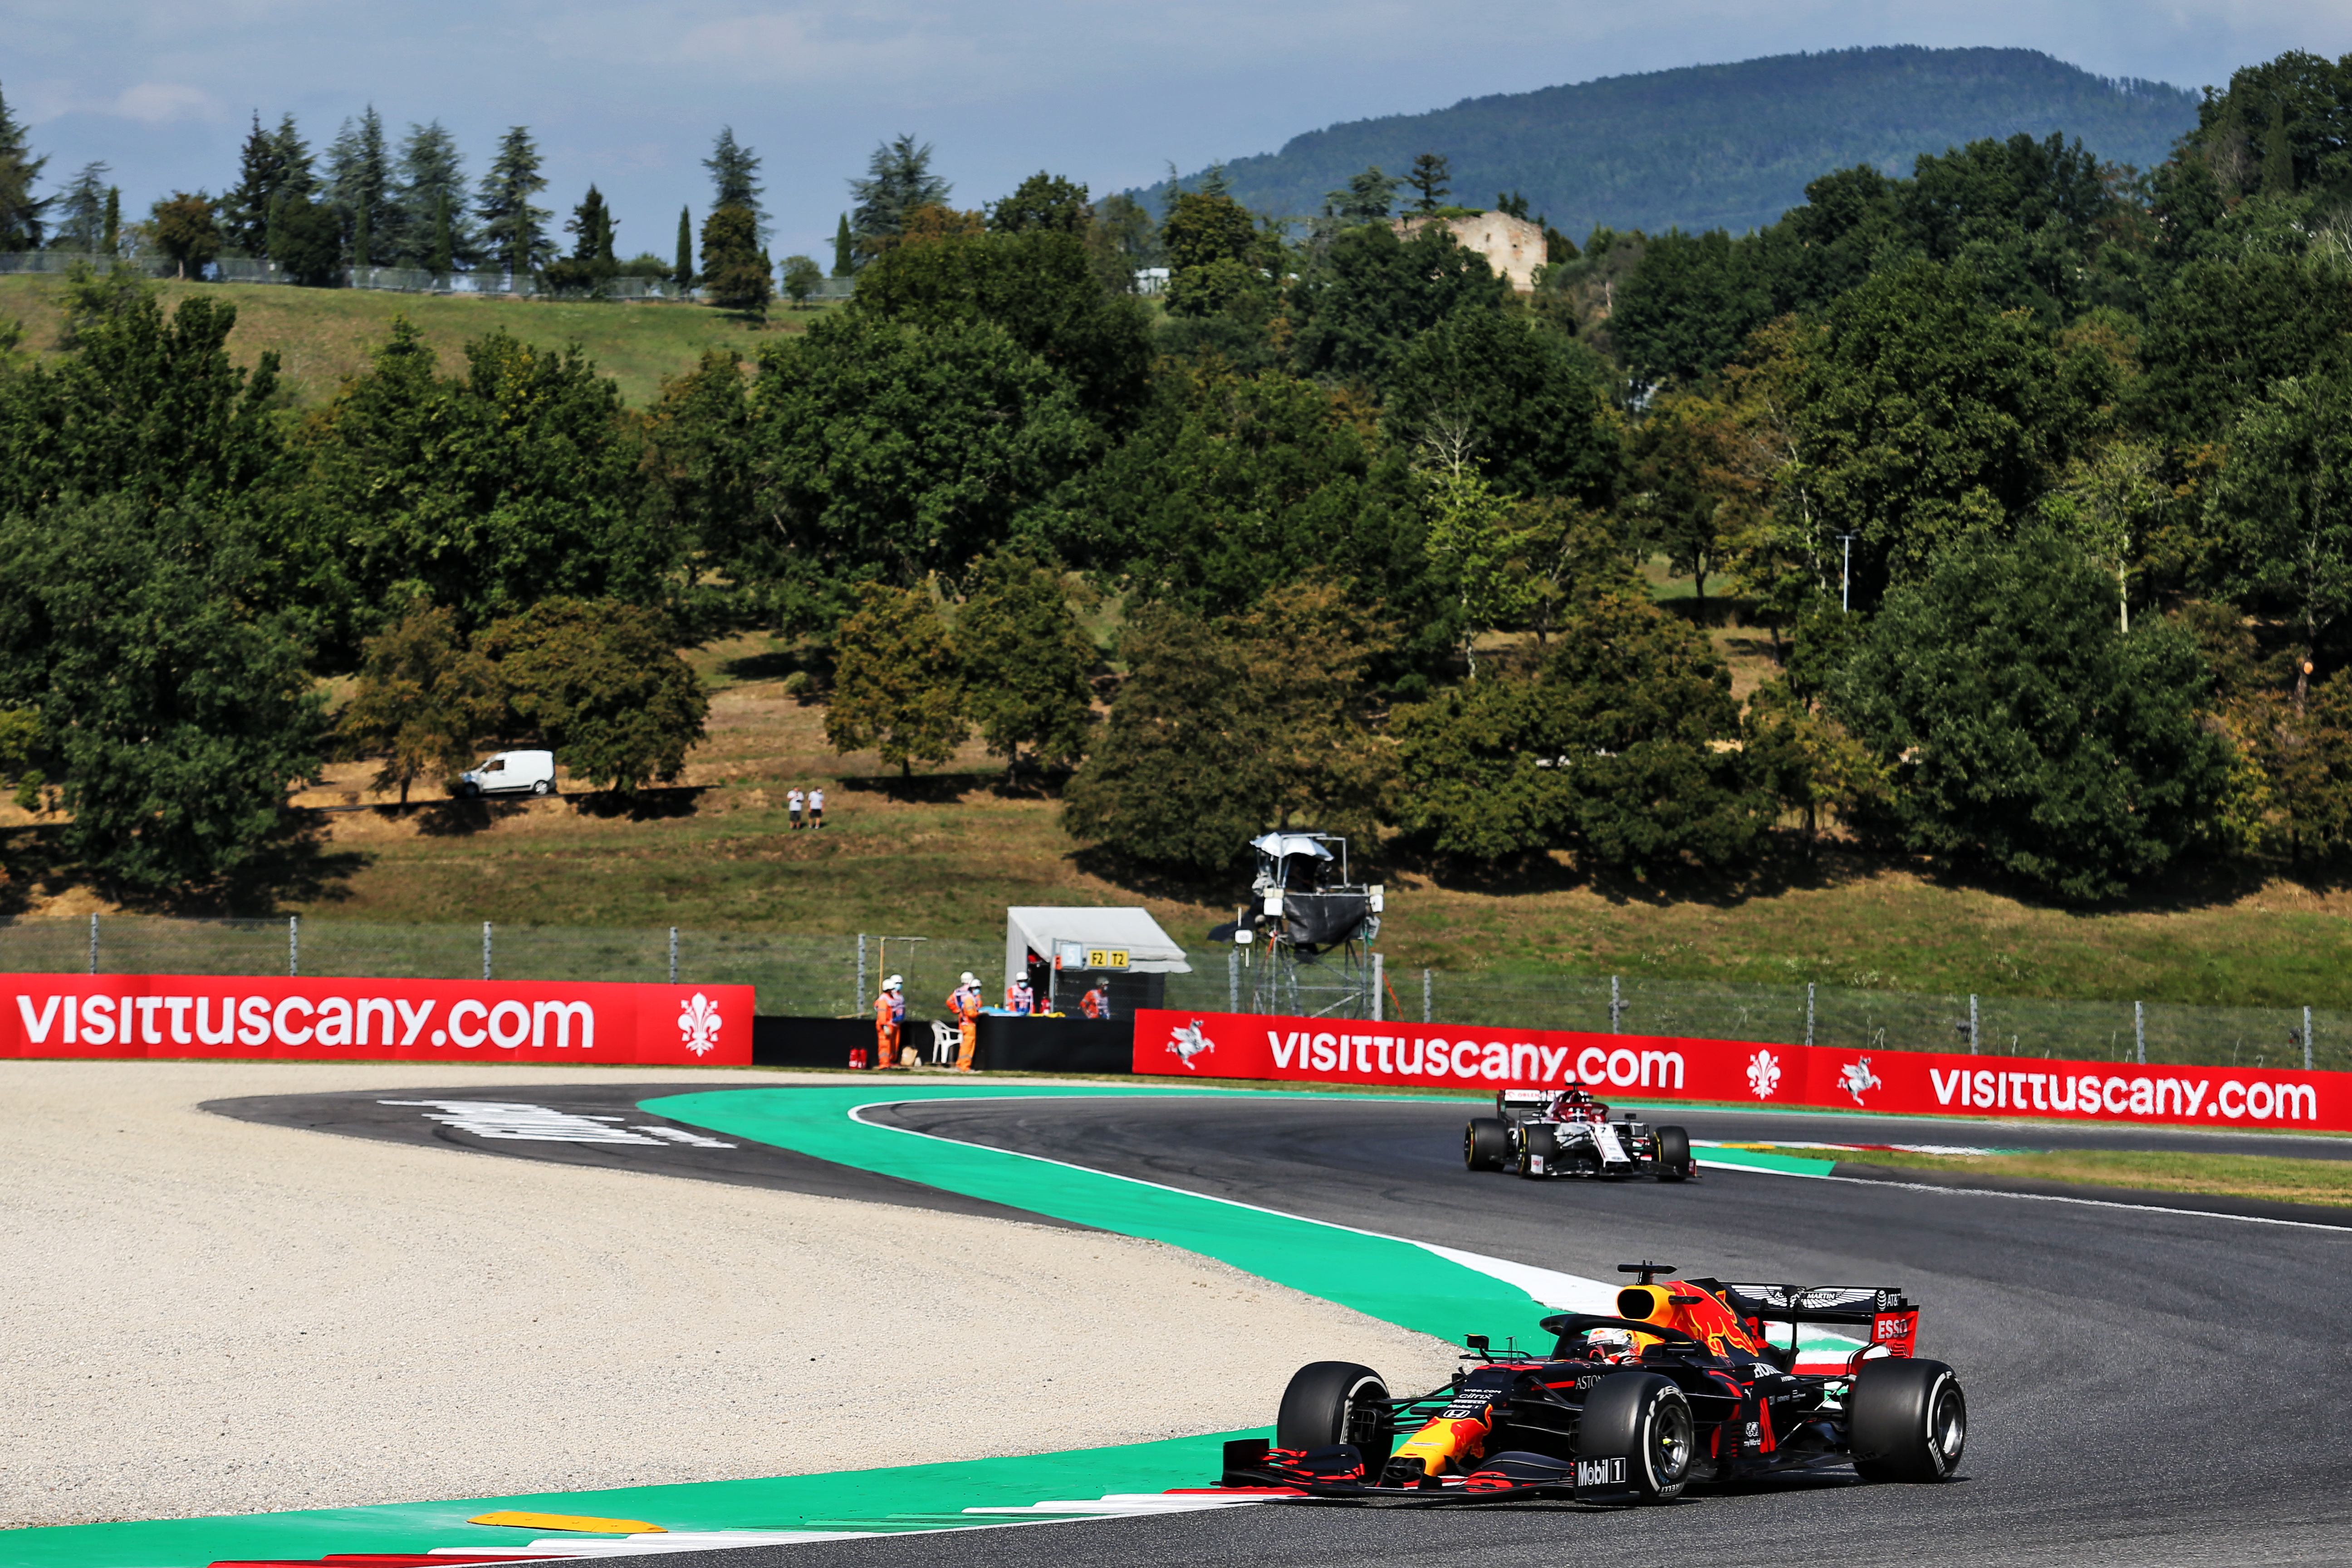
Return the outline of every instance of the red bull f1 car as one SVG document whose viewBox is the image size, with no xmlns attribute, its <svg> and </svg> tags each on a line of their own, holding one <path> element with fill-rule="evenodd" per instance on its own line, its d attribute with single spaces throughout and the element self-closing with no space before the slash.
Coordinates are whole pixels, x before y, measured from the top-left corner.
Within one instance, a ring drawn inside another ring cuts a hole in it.
<svg viewBox="0 0 2352 1568">
<path fill-rule="evenodd" d="M 1620 1121 L 1610 1121 L 1610 1108 L 1573 1081 L 1564 1089 L 1506 1089 L 1497 1092 L 1495 1116 L 1472 1118 L 1465 1127 L 1464 1161 L 1470 1171 L 1514 1169 L 1524 1178 L 1653 1176 L 1664 1182 L 1681 1182 L 1697 1175 L 1686 1131 L 1679 1126 L 1650 1127 L 1627 1111 Z"/>
<path fill-rule="evenodd" d="M 1666 1502 L 1691 1487 L 1848 1467 L 1867 1481 L 1942 1482 L 1957 1473 L 1967 1434 L 1967 1400 L 1952 1367 L 1914 1355 L 1919 1311 L 1895 1288 L 1813 1287 L 1668 1278 L 1669 1265 L 1620 1265 L 1639 1279 L 1618 1293 L 1616 1315 L 1559 1314 L 1540 1323 L 1557 1340 L 1549 1353 L 1495 1353 L 1485 1336 L 1470 1337 L 1465 1367 L 1442 1389 L 1399 1399 L 1372 1369 L 1349 1363 L 1315 1362 L 1294 1376 L 1280 1405 L 1275 1439 L 1227 1443 L 1221 1487 L 1274 1499 L 1450 1503 L 1544 1498 L 1623 1503 Z M 1854 1347 L 1823 1362 L 1811 1345 L 1801 1371 L 1797 1334 L 1806 1325 L 1840 1325 Z"/>
</svg>

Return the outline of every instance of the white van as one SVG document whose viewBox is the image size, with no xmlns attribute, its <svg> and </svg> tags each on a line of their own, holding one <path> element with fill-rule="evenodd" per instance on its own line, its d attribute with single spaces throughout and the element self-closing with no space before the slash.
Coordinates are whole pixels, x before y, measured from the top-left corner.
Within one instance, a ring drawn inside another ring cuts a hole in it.
<svg viewBox="0 0 2352 1568">
<path fill-rule="evenodd" d="M 518 751 L 495 754 L 475 769 L 460 774 L 457 792 L 462 798 L 476 798 L 487 795 L 508 794 L 551 795 L 555 790 L 555 764 L 551 751 Z"/>
</svg>

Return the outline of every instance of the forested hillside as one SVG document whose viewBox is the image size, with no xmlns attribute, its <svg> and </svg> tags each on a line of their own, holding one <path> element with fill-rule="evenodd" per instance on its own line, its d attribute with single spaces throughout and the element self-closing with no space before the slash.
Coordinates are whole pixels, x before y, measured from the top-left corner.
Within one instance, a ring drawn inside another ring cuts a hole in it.
<svg viewBox="0 0 2352 1568">
<path fill-rule="evenodd" d="M 130 268 L 74 278 L 54 358 L 0 349 L 0 776 L 58 823 L 45 852 L 109 887 L 166 899 L 229 887 L 287 827 L 284 788 L 335 754 L 375 760 L 379 789 L 438 779 L 486 742 L 547 744 L 579 780 L 623 792 L 682 775 L 709 710 L 678 647 L 761 629 L 837 752 L 877 756 L 907 798 L 975 737 L 1019 787 L 1045 784 L 1089 866 L 1127 887 L 1230 890 L 1249 838 L 1278 824 L 1344 831 L 1368 861 L 1492 886 L 1572 870 L 1595 887 L 1726 886 L 1811 860 L 1822 838 L 2064 903 L 2159 897 L 2218 868 L 2298 866 L 2332 878 L 2352 847 L 2352 63 L 2293 53 L 2238 72 L 2158 168 L 2124 180 L 2077 141 L 2021 134 L 1936 151 L 1897 178 L 1864 164 L 1815 178 L 1801 205 L 1755 234 L 1559 236 L 1536 290 L 1519 296 L 1439 224 L 1399 232 L 1392 181 L 1359 170 L 1342 210 L 1294 236 L 1208 179 L 1152 213 L 1044 172 L 977 210 L 959 210 L 912 140 L 878 149 L 848 244 L 856 297 L 741 358 L 715 348 L 635 409 L 591 358 L 488 329 L 451 362 L 402 320 L 324 407 L 289 408 L 272 354 L 237 366 L 234 300 L 191 287 L 167 302 Z M 1715 635 L 1726 606 L 1754 630 L 1755 658 L 1736 681 Z M 1171 274 L 1156 304 L 1131 291 L 1147 245 Z M 1645 574 L 1664 560 L 1695 592 L 1668 607 Z"/>
<path fill-rule="evenodd" d="M 2174 140 L 2196 123 L 2197 95 L 2162 83 L 2102 79 L 2033 50 L 1894 47 L 1785 56 L 1656 72 L 1464 100 L 1445 110 L 1349 122 L 1297 136 L 1277 153 L 1234 159 L 1224 166 L 1234 196 L 1251 210 L 1285 217 L 1319 214 L 1328 194 L 1369 165 L 1400 175 L 1424 152 L 1450 158 L 1455 201 L 1485 205 L 1498 193 L 1518 192 L 1556 226 L 1579 237 L 1596 225 L 1648 230 L 1759 227 L 1802 201 L 1805 184 L 1832 170 L 1868 163 L 1889 174 L 1908 174 L 1913 157 L 1984 138 L 2058 133 L 2082 140 L 2099 159 L 2148 168 L 2164 160 Z M 1153 186 L 1144 196 L 1156 205 L 1165 186 Z"/>
</svg>

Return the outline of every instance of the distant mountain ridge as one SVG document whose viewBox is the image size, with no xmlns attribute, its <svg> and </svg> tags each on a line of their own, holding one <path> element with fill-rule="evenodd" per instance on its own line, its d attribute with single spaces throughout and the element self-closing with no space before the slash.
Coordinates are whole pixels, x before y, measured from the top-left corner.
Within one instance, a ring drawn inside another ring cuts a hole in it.
<svg viewBox="0 0 2352 1568">
<path fill-rule="evenodd" d="M 1401 175 L 1423 151 L 1451 158 L 1454 202 L 1485 206 L 1501 192 L 1522 191 L 1535 211 L 1580 241 L 1595 225 L 1649 230 L 1762 227 L 1803 201 L 1803 185 L 1828 172 L 1865 163 L 1907 176 L 1915 157 L 1981 138 L 2061 132 L 2106 161 L 2152 167 L 2195 122 L 2199 94 L 2164 83 L 2102 78 L 2034 50 L 1896 46 L 1776 57 L 1647 73 L 1463 100 L 1447 109 L 1339 124 L 1296 137 L 1278 153 L 1232 160 L 1225 168 L 1236 197 L 1251 208 L 1284 217 L 1319 213 L 1326 195 L 1370 164 Z M 1166 182 L 1139 193 L 1157 210 Z"/>
</svg>

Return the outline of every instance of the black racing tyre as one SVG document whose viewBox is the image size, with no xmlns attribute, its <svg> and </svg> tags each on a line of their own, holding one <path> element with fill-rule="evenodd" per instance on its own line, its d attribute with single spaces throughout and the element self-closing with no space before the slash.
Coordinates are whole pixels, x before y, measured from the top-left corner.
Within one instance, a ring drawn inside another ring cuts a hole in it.
<svg viewBox="0 0 2352 1568">
<path fill-rule="evenodd" d="M 1851 1445 L 1856 1473 L 1873 1481 L 1936 1482 L 1948 1479 L 1956 1473 L 1965 1447 L 1967 1423 L 1966 1399 L 1953 1369 L 1938 1361 L 1907 1358 L 1866 1360 L 1853 1382 L 1846 1402 L 1850 1416 Z"/>
<path fill-rule="evenodd" d="M 1559 1158 L 1555 1130 L 1548 1124 L 1531 1122 L 1522 1127 L 1517 1173 L 1522 1178 L 1539 1179 L 1545 1175 L 1558 1173 Z M 1538 1159 L 1543 1162 L 1539 1169 L 1536 1163 Z"/>
<path fill-rule="evenodd" d="M 1684 1128 L 1677 1126 L 1661 1126 L 1656 1130 L 1657 1159 L 1660 1180 L 1669 1182 L 1682 1182 L 1695 1173 L 1688 1135 Z"/>
<path fill-rule="evenodd" d="M 1601 1377 L 1585 1398 L 1579 1425 L 1576 1449 L 1579 1458 L 1626 1458 L 1627 1480 L 1643 1502 L 1664 1502 L 1678 1497 L 1688 1484 L 1696 1451 L 1695 1421 L 1685 1396 L 1671 1380 L 1653 1373 L 1629 1370 Z"/>
<path fill-rule="evenodd" d="M 1392 1415 L 1386 1404 L 1390 1394 L 1381 1375 L 1361 1364 L 1338 1362 L 1318 1362 L 1303 1366 L 1291 1379 L 1277 1411 L 1276 1447 L 1287 1449 L 1311 1449 L 1352 1442 L 1365 1457 L 1368 1471 L 1376 1475 L 1388 1458 L 1391 1445 Z"/>
<path fill-rule="evenodd" d="M 1465 1167 L 1472 1172 L 1503 1170 L 1511 1157 L 1511 1141 L 1508 1125 L 1500 1118 L 1472 1118 L 1466 1124 L 1464 1140 Z"/>
<path fill-rule="evenodd" d="M 531 788 L 531 793 L 535 795 L 543 796 L 552 793 L 553 785 L 551 780 L 543 780 L 535 781 Z"/>
</svg>

